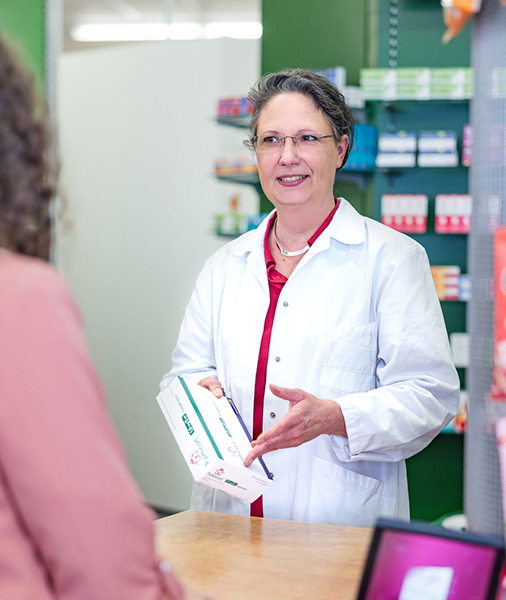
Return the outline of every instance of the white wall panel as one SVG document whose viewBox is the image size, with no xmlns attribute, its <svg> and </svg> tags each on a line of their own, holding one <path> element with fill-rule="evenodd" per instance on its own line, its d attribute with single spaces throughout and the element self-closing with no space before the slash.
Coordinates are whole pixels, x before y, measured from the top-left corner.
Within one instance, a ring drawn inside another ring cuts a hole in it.
<svg viewBox="0 0 506 600">
<path fill-rule="evenodd" d="M 259 41 L 221 40 L 174 42 L 129 46 L 63 55 L 60 64 L 58 108 L 63 190 L 67 205 L 58 238 L 57 261 L 71 285 L 83 315 L 88 341 L 103 382 L 113 418 L 126 446 L 133 473 L 151 504 L 173 510 L 188 508 L 191 479 L 155 400 L 160 378 L 170 367 L 170 358 L 187 301 L 204 260 L 224 242 L 210 234 L 212 212 L 225 210 L 231 194 L 240 192 L 244 210 L 257 210 L 255 192 L 215 181 L 212 176 L 213 159 L 226 148 L 239 149 L 245 132 L 224 130 L 213 122 L 217 97 L 245 94 L 259 74 Z"/>
</svg>

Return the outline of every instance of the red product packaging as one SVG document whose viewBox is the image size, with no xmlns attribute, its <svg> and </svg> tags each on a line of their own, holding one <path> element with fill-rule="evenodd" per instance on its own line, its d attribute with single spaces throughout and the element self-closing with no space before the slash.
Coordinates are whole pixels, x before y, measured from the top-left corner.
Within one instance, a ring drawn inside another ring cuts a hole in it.
<svg viewBox="0 0 506 600">
<path fill-rule="evenodd" d="M 491 400 L 497 400 L 506 401 L 506 227 L 502 227 L 497 229 L 494 235 L 494 260 L 495 314 L 494 337 L 494 358 L 493 377 L 492 384 L 489 396 Z"/>
<path fill-rule="evenodd" d="M 403 233 L 425 233 L 427 228 L 428 196 L 421 194 L 384 194 L 381 199 L 381 222 L 386 225 Z"/>
</svg>

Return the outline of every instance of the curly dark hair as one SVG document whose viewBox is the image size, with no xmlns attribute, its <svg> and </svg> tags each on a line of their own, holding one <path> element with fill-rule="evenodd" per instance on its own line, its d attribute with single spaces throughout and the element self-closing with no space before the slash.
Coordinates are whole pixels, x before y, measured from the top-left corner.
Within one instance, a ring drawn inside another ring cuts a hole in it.
<svg viewBox="0 0 506 600">
<path fill-rule="evenodd" d="M 56 166 L 51 147 L 47 111 L 44 103 L 37 93 L 34 78 L 18 59 L 11 43 L 7 42 L 4 35 L 0 35 L 0 245 L 13 251 L 48 259 L 51 242 L 51 227 L 50 204 L 56 193 Z"/>
<path fill-rule="evenodd" d="M 339 142 L 345 134 L 349 137 L 349 142 L 341 167 L 345 164 L 353 145 L 355 120 L 351 111 L 347 105 L 343 95 L 334 84 L 321 75 L 307 69 L 288 69 L 281 71 L 263 75 L 249 91 L 248 98 L 253 105 L 253 110 L 249 130 L 251 137 L 255 137 L 257 133 L 257 127 L 260 114 L 265 105 L 276 95 L 287 93 L 300 93 L 312 99 L 317 109 L 321 111 L 328 121 L 332 129 L 335 140 Z M 252 148 L 251 140 L 245 140 L 245 146 Z"/>
</svg>

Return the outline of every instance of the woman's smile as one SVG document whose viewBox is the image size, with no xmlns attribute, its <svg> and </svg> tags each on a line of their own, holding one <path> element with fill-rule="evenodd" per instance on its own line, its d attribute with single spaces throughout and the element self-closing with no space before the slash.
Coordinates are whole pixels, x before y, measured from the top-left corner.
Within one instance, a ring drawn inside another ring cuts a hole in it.
<svg viewBox="0 0 506 600">
<path fill-rule="evenodd" d="M 291 187 L 299 185 L 306 180 L 310 176 L 306 175 L 287 175 L 285 176 L 278 177 L 278 181 L 285 186 Z"/>
</svg>

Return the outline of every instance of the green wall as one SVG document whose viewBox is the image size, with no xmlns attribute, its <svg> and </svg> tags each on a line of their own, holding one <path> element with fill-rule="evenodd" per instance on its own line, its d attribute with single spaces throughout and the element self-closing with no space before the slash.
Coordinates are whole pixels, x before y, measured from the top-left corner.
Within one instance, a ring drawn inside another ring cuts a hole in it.
<svg viewBox="0 0 506 600">
<path fill-rule="evenodd" d="M 446 45 L 441 44 L 441 39 L 445 29 L 442 10 L 439 0 L 398 0 L 398 14 L 397 55 L 398 67 L 417 67 L 421 66 L 436 67 L 460 67 L 469 66 L 470 60 L 471 28 L 469 24 L 460 34 Z M 388 67 L 390 4 L 389 0 L 377 0 L 375 11 L 377 18 L 378 43 L 377 56 L 377 68 Z"/>
<path fill-rule="evenodd" d="M 35 71 L 40 81 L 44 79 L 45 65 L 45 0 L 0 0 L 0 30 L 14 41 L 28 65 Z"/>
<path fill-rule="evenodd" d="M 371 0 L 316 0 L 312 2 L 305 0 L 263 0 L 262 7 L 263 34 L 262 39 L 262 73 L 272 72 L 286 68 L 299 67 L 313 69 L 319 69 L 336 66 L 346 66 L 348 83 L 354 85 L 358 84 L 360 68 L 364 66 L 368 52 L 370 36 L 366 34 Z"/>
</svg>

